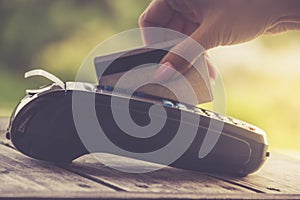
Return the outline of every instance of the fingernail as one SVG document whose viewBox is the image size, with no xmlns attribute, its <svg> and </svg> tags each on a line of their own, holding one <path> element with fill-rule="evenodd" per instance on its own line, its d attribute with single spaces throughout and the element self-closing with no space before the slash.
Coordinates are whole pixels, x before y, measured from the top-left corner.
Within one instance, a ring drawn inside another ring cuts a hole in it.
<svg viewBox="0 0 300 200">
<path fill-rule="evenodd" d="M 169 61 L 164 63 L 155 71 L 155 72 L 152 79 L 153 79 L 153 81 L 158 83 L 162 83 L 170 79 L 175 75 L 176 71 L 171 63 Z"/>
<path fill-rule="evenodd" d="M 213 63 L 209 56 L 205 55 L 207 56 L 205 56 L 207 65 L 208 71 L 210 77 L 211 83 L 215 83 L 215 82 L 217 78 L 217 73 Z"/>
<path fill-rule="evenodd" d="M 210 62 L 208 61 L 207 60 L 207 65 L 210 79 L 210 83 L 213 85 L 215 85 L 216 75 L 216 73 L 214 68 Z"/>
</svg>

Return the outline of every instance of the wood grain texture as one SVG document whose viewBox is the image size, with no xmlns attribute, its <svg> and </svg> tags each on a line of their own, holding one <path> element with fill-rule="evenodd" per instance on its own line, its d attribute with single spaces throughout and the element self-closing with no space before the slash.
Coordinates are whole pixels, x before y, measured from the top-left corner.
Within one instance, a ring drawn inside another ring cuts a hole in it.
<svg viewBox="0 0 300 200">
<path fill-rule="evenodd" d="M 126 171 L 135 169 L 137 172 L 146 169 L 153 169 L 158 166 L 157 164 L 125 158 L 123 157 L 106 154 L 101 154 L 101 161 L 108 164 L 106 165 L 102 164 L 99 160 L 95 159 L 92 155 L 86 155 L 78 159 L 68 166 L 65 166 L 65 168 L 79 174 L 85 175 L 94 179 L 104 181 L 130 192 L 143 192 L 158 193 L 162 192 L 167 193 L 169 192 L 174 193 L 191 193 L 195 192 L 202 193 L 210 193 L 214 194 L 219 193 L 253 193 L 253 191 L 245 189 L 242 187 L 237 186 L 209 176 L 203 173 L 178 169 L 170 167 L 166 167 L 154 172 L 142 173 L 133 174 L 133 173 L 122 172 L 119 170 Z M 118 170 L 112 169 L 117 167 Z"/>
<path fill-rule="evenodd" d="M 8 127 L 9 119 L 6 117 L 0 117 L 0 131 L 1 133 L 6 131 L 7 127 Z"/>
<path fill-rule="evenodd" d="M 9 120 L 8 117 L 0 117 L 0 130 L 1 132 L 7 129 L 8 124 Z"/>
<path fill-rule="evenodd" d="M 15 193 L 24 192 L 28 191 L 33 192 L 37 191 L 42 192 L 49 191 L 53 192 L 62 191 L 67 193 L 73 191 L 73 192 L 80 191 L 114 191 L 112 189 L 77 175 L 68 171 L 55 166 L 49 163 L 34 160 L 25 156 L 13 149 L 9 147 L 0 144 L 0 195 L 8 193 Z"/>
<path fill-rule="evenodd" d="M 11 141 L 6 138 L 6 134 L 9 122 L 9 118 L 7 117 L 0 117 L 0 145 L 11 146 L 11 147 L 13 146 L 11 142 Z"/>
<path fill-rule="evenodd" d="M 17 199 L 21 200 L 28 199 L 33 199 L 37 200 L 40 199 L 45 200 L 52 199 L 50 200 L 57 199 L 80 199 L 84 200 L 91 199 L 101 199 L 112 200 L 121 199 L 119 200 L 128 199 L 136 200 L 143 199 L 151 199 L 149 200 L 158 199 L 162 200 L 181 199 L 189 200 L 200 199 L 217 199 L 221 200 L 230 199 L 264 199 L 268 200 L 287 199 L 299 199 L 300 195 L 291 195 L 259 194 L 245 195 L 240 193 L 228 194 L 214 194 L 196 193 L 198 192 L 192 193 L 149 193 L 137 192 L 139 193 L 133 192 L 68 192 L 70 193 L 58 192 L 54 193 L 48 192 L 39 193 L 39 192 L 28 192 L 24 193 L 7 193 L 1 196 L 0 195 L 0 200 Z"/>
<path fill-rule="evenodd" d="M 287 156 L 278 152 L 274 152 L 271 156 L 267 161 L 261 170 L 255 174 L 250 175 L 244 178 L 236 179 L 232 177 L 220 176 L 214 175 L 214 177 L 217 177 L 229 182 L 239 184 L 253 188 L 258 189 L 266 193 L 281 194 L 300 194 L 300 160 Z"/>
</svg>

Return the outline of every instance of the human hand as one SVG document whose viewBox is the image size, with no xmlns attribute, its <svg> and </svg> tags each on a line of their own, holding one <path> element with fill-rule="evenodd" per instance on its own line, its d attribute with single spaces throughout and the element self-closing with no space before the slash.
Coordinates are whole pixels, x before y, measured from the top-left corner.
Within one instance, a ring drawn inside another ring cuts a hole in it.
<svg viewBox="0 0 300 200">
<path fill-rule="evenodd" d="M 206 49 L 220 46 L 237 44 L 251 40 L 263 34 L 277 33 L 300 28 L 300 0 L 205 0 L 154 0 L 140 17 L 139 22 L 140 27 L 162 27 L 178 31 L 189 36 L 200 44 Z M 182 73 L 186 71 L 191 65 L 185 60 L 173 53 L 168 53 L 162 60 L 163 65 L 157 70 L 154 79 L 160 82 L 168 79 L 172 76 L 174 72 L 173 68 Z M 185 40 L 173 48 L 175 52 L 183 52 L 188 50 L 190 43 Z M 215 78 L 215 72 L 209 63 L 208 67 L 211 78 Z M 147 32 L 143 32 L 143 36 L 146 43 L 151 43 L 150 38 L 147 34 Z M 196 58 L 201 52 L 193 52 L 191 56 Z"/>
</svg>

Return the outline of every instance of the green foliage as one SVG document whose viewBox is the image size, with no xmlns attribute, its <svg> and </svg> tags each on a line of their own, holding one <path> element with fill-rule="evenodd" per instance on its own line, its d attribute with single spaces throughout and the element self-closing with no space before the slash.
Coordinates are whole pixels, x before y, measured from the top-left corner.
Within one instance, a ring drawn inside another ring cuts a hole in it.
<svg viewBox="0 0 300 200">
<path fill-rule="evenodd" d="M 234 70 L 230 70 L 230 74 L 225 80 L 227 99 L 227 114 L 255 125 L 265 130 L 269 139 L 271 149 L 282 148 L 287 148 L 300 150 L 299 141 L 300 143 L 300 135 L 298 130 L 300 130 L 300 112 L 300 103 L 298 99 L 300 86 L 300 73 L 294 77 L 281 75 L 271 75 L 267 76 L 263 74 L 251 72 L 251 71 L 240 68 Z"/>
<path fill-rule="evenodd" d="M 92 49 L 102 41 L 119 32 L 128 29 L 138 27 L 137 20 L 139 15 L 145 8 L 150 1 L 130 0 L 34 0 L 28 0 L 24 1 L 16 0 L 0 0 L 0 78 L 1 82 L 0 87 L 0 116 L 9 115 L 10 111 L 24 94 L 25 89 L 33 87 L 30 80 L 24 80 L 23 76 L 26 71 L 37 68 L 43 68 L 55 74 L 64 80 L 74 80 L 75 75 L 81 63 Z M 35 80 L 35 87 L 44 83 L 43 80 Z"/>
<path fill-rule="evenodd" d="M 80 63 L 83 59 L 94 46 L 109 36 L 125 29 L 137 27 L 137 18 L 149 1 L 129 0 L 44 0 L 29 0 L 25 1 L 11 0 L 1 0 L 0 3 L 0 41 L 1 45 L 0 50 L 0 59 L 5 66 L 14 71 L 18 71 L 30 68 L 27 66 L 54 64 L 58 68 L 71 68 L 79 67 Z M 74 74 L 73 69 L 71 74 Z"/>
</svg>

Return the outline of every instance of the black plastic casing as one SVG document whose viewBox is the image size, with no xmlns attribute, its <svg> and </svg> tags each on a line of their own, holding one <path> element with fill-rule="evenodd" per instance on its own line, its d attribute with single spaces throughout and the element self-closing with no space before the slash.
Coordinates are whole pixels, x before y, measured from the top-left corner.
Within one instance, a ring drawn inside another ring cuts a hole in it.
<svg viewBox="0 0 300 200">
<path fill-rule="evenodd" d="M 217 114 L 212 117 L 213 112 L 202 109 L 204 114 L 195 112 L 191 106 L 184 110 L 174 107 L 169 107 L 162 104 L 166 111 L 167 115 L 167 119 L 165 125 L 161 131 L 152 137 L 144 139 L 132 137 L 122 131 L 114 121 L 111 109 L 111 98 L 113 94 L 109 91 L 97 90 L 97 86 L 86 84 L 88 87 L 78 90 L 73 87 L 59 88 L 53 84 L 39 93 L 27 95 L 19 104 L 12 115 L 8 133 L 12 142 L 17 149 L 26 155 L 33 158 L 56 163 L 62 163 L 69 162 L 85 154 L 92 153 L 88 151 L 81 141 L 75 126 L 72 111 L 72 95 L 75 91 L 81 95 L 91 95 L 95 96 L 95 107 L 99 123 L 104 131 L 109 140 L 119 147 L 127 151 L 139 153 L 154 151 L 161 148 L 173 139 L 180 123 L 190 123 L 180 121 L 181 112 L 185 112 L 192 117 L 195 115 L 200 116 L 200 124 L 191 124 L 191 126 L 198 126 L 197 134 L 193 142 L 190 146 L 171 166 L 190 170 L 225 173 L 243 176 L 254 172 L 260 168 L 268 156 L 268 144 L 266 136 L 264 132 L 258 128 L 235 119 Z M 152 105 L 160 103 L 158 101 L 144 98 L 136 97 L 116 96 L 122 100 L 126 100 L 130 97 L 130 113 L 134 121 L 141 126 L 149 124 L 149 110 Z M 224 124 L 220 138 L 210 153 L 205 157 L 201 159 L 198 156 L 199 150 L 207 133 L 211 119 Z M 110 154 L 109 150 L 103 151 Z"/>
</svg>

